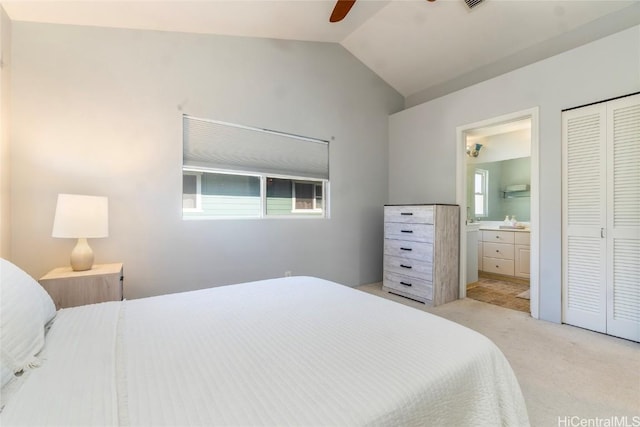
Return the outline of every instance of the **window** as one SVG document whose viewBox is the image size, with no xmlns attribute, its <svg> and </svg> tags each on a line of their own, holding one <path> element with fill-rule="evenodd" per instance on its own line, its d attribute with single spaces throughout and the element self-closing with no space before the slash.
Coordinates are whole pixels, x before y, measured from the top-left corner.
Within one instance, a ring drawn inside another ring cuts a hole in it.
<svg viewBox="0 0 640 427">
<path fill-rule="evenodd" d="M 201 174 L 192 172 L 183 172 L 183 210 L 190 212 L 201 211 Z"/>
<path fill-rule="evenodd" d="M 261 208 L 260 189 L 260 177 L 237 174 L 221 173 L 206 171 L 199 171 L 183 170 L 183 182 L 191 181 L 191 177 L 197 177 L 199 183 L 197 197 L 199 201 L 197 209 L 189 209 L 185 202 L 191 198 L 191 194 L 183 194 L 183 218 L 226 218 L 230 217 L 241 218 L 259 217 Z M 185 184 L 183 191 L 187 191 Z"/>
<path fill-rule="evenodd" d="M 474 175 L 474 213 L 476 217 L 488 217 L 488 205 L 487 201 L 488 197 L 488 171 L 481 169 L 476 169 Z"/>
<path fill-rule="evenodd" d="M 322 185 L 314 182 L 307 182 L 295 181 L 293 187 L 292 205 L 293 205 L 292 211 L 296 212 L 303 211 L 311 211 L 313 212 L 322 210 Z"/>
<path fill-rule="evenodd" d="M 284 215 L 311 216 L 320 217 L 324 216 L 324 208 L 323 189 L 326 183 L 322 181 L 307 180 L 303 181 L 299 180 L 282 178 L 267 177 L 266 206 L 266 216 Z"/>
<path fill-rule="evenodd" d="M 206 120 L 184 116 L 183 155 L 183 218 L 257 218 L 290 216 L 323 218 L 328 216 L 328 142 L 319 140 Z"/>
</svg>

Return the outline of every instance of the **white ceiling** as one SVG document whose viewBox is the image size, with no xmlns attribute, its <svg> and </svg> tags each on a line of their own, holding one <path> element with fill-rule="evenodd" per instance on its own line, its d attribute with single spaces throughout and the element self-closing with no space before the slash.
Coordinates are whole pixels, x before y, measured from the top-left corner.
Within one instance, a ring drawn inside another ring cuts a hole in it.
<svg viewBox="0 0 640 427">
<path fill-rule="evenodd" d="M 640 23 L 640 0 L 487 0 L 471 11 L 462 0 L 439 0 L 432 2 L 421 0 L 358 0 L 342 22 L 331 24 L 328 19 L 335 3 L 331 0 L 209 0 L 183 1 L 127 0 L 21 1 L 1 1 L 11 20 L 110 27 L 217 34 L 339 43 L 405 97 L 420 96 L 431 98 L 507 71 L 636 24 Z"/>
</svg>

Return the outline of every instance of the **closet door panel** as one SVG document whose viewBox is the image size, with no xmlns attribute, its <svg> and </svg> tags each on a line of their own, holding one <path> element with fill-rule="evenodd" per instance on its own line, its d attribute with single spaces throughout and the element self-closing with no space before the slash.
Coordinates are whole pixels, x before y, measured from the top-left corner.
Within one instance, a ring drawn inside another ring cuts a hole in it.
<svg viewBox="0 0 640 427">
<path fill-rule="evenodd" d="M 640 239 L 620 239 L 614 239 L 612 255 L 613 268 L 610 273 L 610 279 L 613 285 L 608 288 L 608 306 L 607 333 L 616 336 L 640 342 L 640 291 L 639 287 L 640 267 Z"/>
<path fill-rule="evenodd" d="M 606 131 L 606 107 L 603 103 L 570 111 L 563 113 L 563 205 L 563 322 L 601 332 L 606 332 L 606 242 L 603 238 L 606 224 Z"/>
<path fill-rule="evenodd" d="M 611 101 L 607 105 L 607 139 L 608 143 L 607 176 L 607 205 L 610 211 L 607 217 L 607 333 L 640 342 L 640 94 Z"/>
</svg>

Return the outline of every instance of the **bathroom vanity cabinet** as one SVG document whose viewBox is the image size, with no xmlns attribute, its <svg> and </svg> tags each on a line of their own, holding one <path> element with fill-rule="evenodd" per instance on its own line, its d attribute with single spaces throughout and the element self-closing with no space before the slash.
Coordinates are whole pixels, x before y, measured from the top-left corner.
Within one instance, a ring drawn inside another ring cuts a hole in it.
<svg viewBox="0 0 640 427">
<path fill-rule="evenodd" d="M 530 235 L 529 230 L 505 230 L 493 229 L 481 229 L 481 247 L 482 261 L 480 265 L 481 270 L 486 272 L 524 278 L 530 278 Z"/>
</svg>

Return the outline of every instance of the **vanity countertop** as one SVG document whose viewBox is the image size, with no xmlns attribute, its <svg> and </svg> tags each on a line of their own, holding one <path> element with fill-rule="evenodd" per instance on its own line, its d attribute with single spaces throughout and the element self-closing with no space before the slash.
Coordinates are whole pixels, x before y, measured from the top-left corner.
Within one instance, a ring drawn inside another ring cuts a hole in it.
<svg viewBox="0 0 640 427">
<path fill-rule="evenodd" d="M 500 226 L 495 225 L 480 225 L 479 229 L 481 230 L 494 231 L 508 231 L 521 232 L 525 232 L 529 233 L 530 231 L 531 230 L 527 227 L 523 228 L 500 228 Z"/>
<path fill-rule="evenodd" d="M 468 222 L 466 226 L 474 226 L 475 229 L 490 231 L 507 231 L 526 232 L 530 232 L 530 226 L 529 222 L 518 222 L 517 225 L 524 228 L 512 228 L 505 225 L 504 221 L 474 221 L 472 222 Z"/>
</svg>

